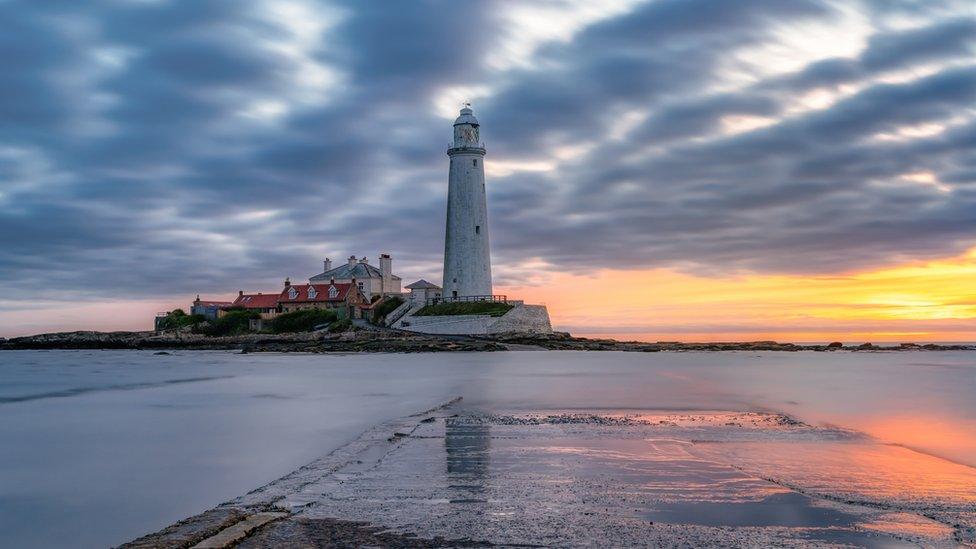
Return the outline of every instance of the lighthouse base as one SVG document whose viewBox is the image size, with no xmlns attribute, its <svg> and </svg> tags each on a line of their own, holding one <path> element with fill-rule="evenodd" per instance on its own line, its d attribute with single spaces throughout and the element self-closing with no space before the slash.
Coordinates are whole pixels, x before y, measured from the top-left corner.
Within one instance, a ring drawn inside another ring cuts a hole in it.
<svg viewBox="0 0 976 549">
<path fill-rule="evenodd" d="M 413 316 L 412 311 L 394 323 L 393 327 L 420 333 L 446 335 L 488 335 L 511 334 L 547 334 L 553 332 L 547 308 L 543 305 L 531 305 L 519 303 L 501 317 L 495 317 L 484 315 Z"/>
</svg>

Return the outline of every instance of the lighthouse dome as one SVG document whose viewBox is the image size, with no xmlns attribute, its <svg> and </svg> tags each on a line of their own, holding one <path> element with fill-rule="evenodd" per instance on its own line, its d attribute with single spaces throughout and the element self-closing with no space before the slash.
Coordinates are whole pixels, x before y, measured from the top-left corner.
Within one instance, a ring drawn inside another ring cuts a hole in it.
<svg viewBox="0 0 976 549">
<path fill-rule="evenodd" d="M 460 110 L 460 114 L 457 118 L 454 123 L 455 126 L 462 124 L 469 124 L 474 126 L 478 126 L 480 125 L 477 119 L 473 114 L 473 111 L 470 107 L 470 105 L 466 105 Z"/>
</svg>

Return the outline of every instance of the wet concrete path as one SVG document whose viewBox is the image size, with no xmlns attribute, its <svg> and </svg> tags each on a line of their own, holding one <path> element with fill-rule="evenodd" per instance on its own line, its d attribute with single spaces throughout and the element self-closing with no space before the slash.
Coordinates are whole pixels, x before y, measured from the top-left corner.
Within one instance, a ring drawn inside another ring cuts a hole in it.
<svg viewBox="0 0 976 549">
<path fill-rule="evenodd" d="M 294 546 L 315 547 L 370 545 L 392 547 L 501 546 L 768 546 L 955 547 L 976 541 L 976 470 L 876 442 L 855 432 L 811 426 L 777 414 L 738 412 L 538 412 L 491 416 L 457 403 L 375 427 L 357 441 L 285 477 L 223 506 L 246 515 L 271 511 L 288 514 L 235 543 L 240 547 Z M 863 475 L 871 460 L 889 469 L 886 475 Z M 899 460 L 914 471 L 917 479 L 891 465 Z M 838 462 L 828 457 L 839 454 L 846 457 Z"/>
</svg>

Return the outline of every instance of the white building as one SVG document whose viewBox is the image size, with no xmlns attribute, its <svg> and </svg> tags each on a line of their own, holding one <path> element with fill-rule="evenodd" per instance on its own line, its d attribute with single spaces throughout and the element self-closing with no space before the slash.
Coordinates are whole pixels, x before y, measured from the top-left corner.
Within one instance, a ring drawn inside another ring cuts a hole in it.
<svg viewBox="0 0 976 549">
<path fill-rule="evenodd" d="M 442 288 L 423 279 L 421 279 L 404 287 L 410 290 L 410 301 L 413 306 L 422 306 L 426 304 L 427 300 L 442 297 Z"/>
<path fill-rule="evenodd" d="M 388 254 L 380 254 L 378 267 L 369 264 L 366 257 L 357 260 L 356 256 L 349 256 L 346 264 L 333 268 L 331 259 L 327 258 L 323 261 L 324 272 L 310 277 L 309 282 L 313 284 L 338 283 L 356 283 L 364 295 L 370 299 L 376 296 L 401 294 L 401 278 L 392 273 L 392 257 Z"/>
<path fill-rule="evenodd" d="M 492 295 L 492 286 L 484 166 L 485 149 L 479 135 L 480 125 L 469 106 L 464 106 L 454 124 L 454 145 L 447 151 L 450 161 L 443 281 L 444 298 Z"/>
</svg>

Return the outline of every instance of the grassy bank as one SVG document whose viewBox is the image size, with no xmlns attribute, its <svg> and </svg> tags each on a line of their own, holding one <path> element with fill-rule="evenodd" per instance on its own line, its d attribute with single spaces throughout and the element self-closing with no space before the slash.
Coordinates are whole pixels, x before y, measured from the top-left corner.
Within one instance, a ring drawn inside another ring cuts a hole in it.
<svg viewBox="0 0 976 549">
<path fill-rule="evenodd" d="M 487 315 L 495 317 L 501 317 L 515 306 L 507 303 L 480 301 L 474 302 L 448 302 L 431 305 L 427 305 L 414 314 L 414 316 L 437 316 L 460 315 Z"/>
</svg>

